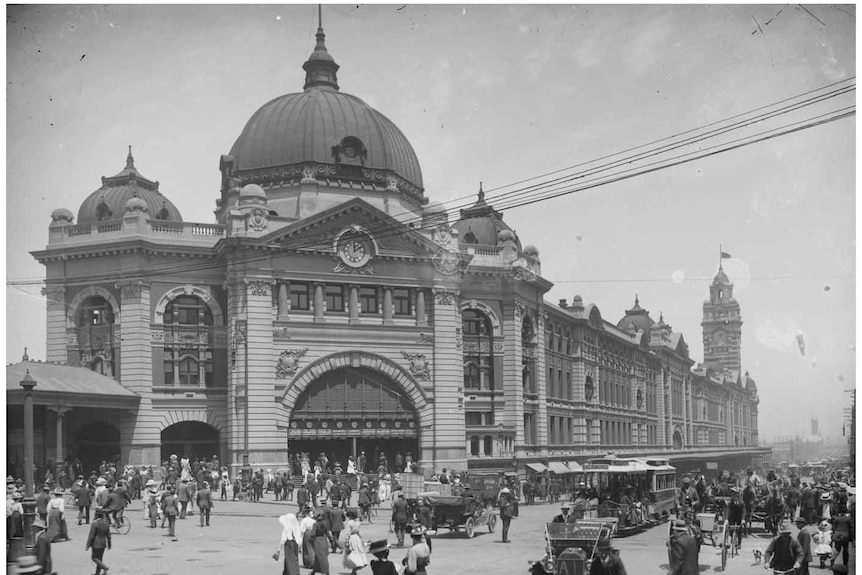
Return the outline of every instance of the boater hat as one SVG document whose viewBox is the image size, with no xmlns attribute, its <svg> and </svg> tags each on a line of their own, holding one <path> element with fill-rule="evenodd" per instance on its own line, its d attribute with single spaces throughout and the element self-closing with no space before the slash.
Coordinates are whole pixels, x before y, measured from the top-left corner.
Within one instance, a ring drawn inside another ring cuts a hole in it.
<svg viewBox="0 0 862 575">
<path fill-rule="evenodd" d="M 370 545 L 369 553 L 376 554 L 389 549 L 390 547 L 386 539 L 379 540 L 373 541 Z"/>
</svg>

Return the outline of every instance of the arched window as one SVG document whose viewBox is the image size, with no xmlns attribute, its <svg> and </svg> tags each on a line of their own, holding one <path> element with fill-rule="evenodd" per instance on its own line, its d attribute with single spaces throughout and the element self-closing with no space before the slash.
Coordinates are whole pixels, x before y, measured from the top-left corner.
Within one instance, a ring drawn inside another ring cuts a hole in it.
<svg viewBox="0 0 862 575">
<path fill-rule="evenodd" d="M 462 241 L 466 244 L 477 244 L 477 240 L 475 234 L 471 233 L 473 232 L 467 232 L 469 233 L 465 234 Z"/>
<path fill-rule="evenodd" d="M 165 308 L 164 317 L 165 330 L 164 365 L 164 385 L 200 386 L 202 384 L 213 385 L 213 360 L 212 335 L 213 317 L 209 306 L 196 296 L 188 295 L 181 295 L 169 302 Z"/>
<path fill-rule="evenodd" d="M 113 347 L 115 324 L 115 316 L 111 305 L 102 295 L 95 295 L 85 298 L 75 312 L 76 337 L 78 346 L 78 362 L 87 368 L 110 377 L 114 376 L 114 354 Z"/>
<path fill-rule="evenodd" d="M 113 215 L 111 210 L 109 206 L 105 202 L 101 202 L 96 209 L 96 213 L 97 221 L 103 221 L 110 220 Z"/>
<path fill-rule="evenodd" d="M 492 322 L 487 315 L 476 309 L 466 309 L 462 312 L 463 358 L 465 368 L 464 383 L 465 388 L 488 390 L 494 390 L 494 339 Z M 478 375 L 478 385 L 475 379 Z"/>
</svg>

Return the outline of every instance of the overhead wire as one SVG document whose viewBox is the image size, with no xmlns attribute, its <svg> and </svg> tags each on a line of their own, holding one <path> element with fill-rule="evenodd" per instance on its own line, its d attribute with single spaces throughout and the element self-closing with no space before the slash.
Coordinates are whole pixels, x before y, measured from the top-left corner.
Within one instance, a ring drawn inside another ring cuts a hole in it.
<svg viewBox="0 0 862 575">
<path fill-rule="evenodd" d="M 819 94 L 787 106 L 699 135 L 674 144 L 667 144 L 656 149 L 652 149 L 583 171 L 493 196 L 489 199 L 497 204 L 495 210 L 500 211 L 551 199 L 560 195 L 558 186 L 596 173 L 610 170 L 702 141 L 807 107 L 850 92 L 855 90 L 855 84 L 834 89 L 824 94 Z M 650 145 L 669 141 L 683 135 L 695 133 L 767 109 L 844 84 L 855 76 L 764 106 L 667 137 L 634 147 L 593 160 L 495 188 L 490 189 L 503 189 L 519 183 L 523 183 L 566 171 L 576 167 L 585 166 L 632 151 L 642 149 Z M 403 234 L 408 231 L 418 231 L 425 228 L 415 226 L 422 221 L 422 217 L 402 219 L 369 231 L 377 238 Z M 187 271 L 201 271 L 224 268 L 224 263 L 205 263 L 190 266 L 186 264 L 165 266 L 148 270 L 147 276 L 166 275 Z M 293 249 L 328 248 L 316 242 L 290 246 Z M 104 280 L 91 276 L 82 281 L 88 282 L 123 279 L 114 274 L 104 276 Z M 246 257 L 243 261 L 248 263 L 271 258 L 270 252 L 259 256 Z M 7 285 L 27 285 L 27 280 L 7 280 Z M 642 173 L 635 168 L 622 172 L 635 171 L 637 176 Z M 458 206 L 446 210 L 447 216 L 450 211 L 456 212 Z M 620 180 L 612 179 L 599 185 Z M 669 167 L 679 164 L 673 163 L 663 167 Z M 579 190 L 571 190 L 565 193 L 572 193 Z M 129 277 L 139 277 L 139 273 Z M 428 227 L 437 227 L 436 223 Z M 597 186 L 592 184 L 587 189 Z"/>
</svg>

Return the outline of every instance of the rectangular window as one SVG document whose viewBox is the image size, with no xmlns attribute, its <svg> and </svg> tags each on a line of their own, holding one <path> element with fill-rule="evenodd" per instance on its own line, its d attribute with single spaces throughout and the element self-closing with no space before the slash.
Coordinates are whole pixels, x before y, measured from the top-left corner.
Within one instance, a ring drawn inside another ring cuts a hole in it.
<svg viewBox="0 0 862 575">
<path fill-rule="evenodd" d="M 335 285 L 327 285 L 325 288 L 325 300 L 327 312 L 344 312 L 344 297 L 343 286 Z"/>
<path fill-rule="evenodd" d="M 392 296 L 394 311 L 394 315 L 403 316 L 408 316 L 412 314 L 411 299 L 410 289 L 397 288 L 392 290 Z"/>
<path fill-rule="evenodd" d="M 482 425 L 482 412 L 466 412 L 465 417 L 465 424 L 468 426 L 477 426 Z"/>
<path fill-rule="evenodd" d="M 290 301 L 290 308 L 292 311 L 305 310 L 309 310 L 309 285 L 304 283 L 295 283 L 291 282 L 289 287 Z"/>
<path fill-rule="evenodd" d="M 573 400 L 573 394 L 571 377 L 571 373 L 568 371 L 566 371 L 566 392 L 565 390 L 566 399 Z"/>
<path fill-rule="evenodd" d="M 360 312 L 363 314 L 378 314 L 378 304 L 377 287 L 360 287 L 359 291 L 360 307 Z"/>
<path fill-rule="evenodd" d="M 548 376 L 546 388 L 546 393 L 548 397 L 555 397 L 554 382 L 554 368 L 550 367 L 548 371 Z"/>
</svg>

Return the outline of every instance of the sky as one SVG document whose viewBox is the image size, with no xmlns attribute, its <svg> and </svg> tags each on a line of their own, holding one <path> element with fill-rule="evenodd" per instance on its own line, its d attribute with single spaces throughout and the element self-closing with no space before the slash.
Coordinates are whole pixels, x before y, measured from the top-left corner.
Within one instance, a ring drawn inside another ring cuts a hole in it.
<svg viewBox="0 0 862 575">
<path fill-rule="evenodd" d="M 419 155 L 427 197 L 454 208 L 483 185 L 492 206 L 498 188 L 705 126 L 855 76 L 855 6 L 851 5 L 407 5 L 324 5 L 326 45 L 338 64 L 340 90 L 360 97 L 399 126 Z M 615 183 L 504 211 L 504 218 L 524 243 L 538 247 L 544 276 L 555 284 L 545 298 L 550 302 L 579 295 L 615 324 L 638 296 L 640 305 L 684 335 L 694 359 L 702 361 L 701 309 L 719 264 L 719 247 L 733 257 L 723 261 L 743 317 L 743 364 L 760 388 L 760 438 L 810 433 L 809 419 L 819 418 L 821 434 L 838 441 L 856 370 L 855 116 Z M 25 345 L 31 358 L 45 358 L 45 300 L 40 291 L 45 269 L 28 253 L 46 247 L 51 211 L 64 207 L 76 214 L 82 201 L 100 186 L 100 177 L 120 172 L 131 144 L 137 169 L 173 201 L 186 221 L 211 223 L 220 184 L 219 163 L 254 112 L 271 98 L 303 89 L 303 63 L 314 48 L 317 5 L 103 5 L 7 6 L 6 212 L 7 362 L 19 361 Z M 748 135 L 856 104 L 853 92 L 749 128 Z"/>
</svg>

